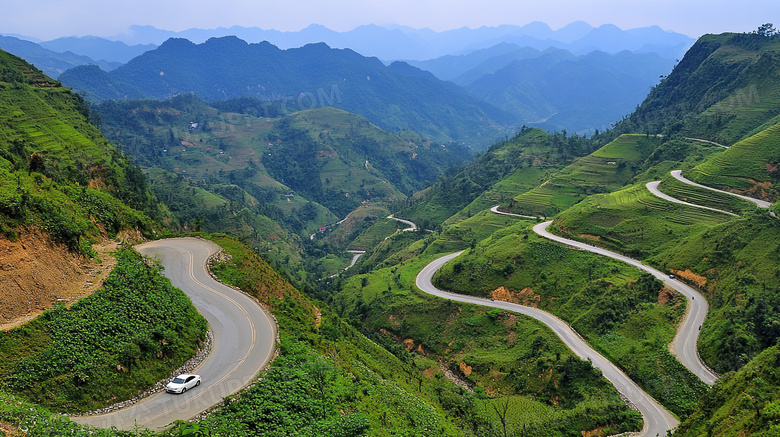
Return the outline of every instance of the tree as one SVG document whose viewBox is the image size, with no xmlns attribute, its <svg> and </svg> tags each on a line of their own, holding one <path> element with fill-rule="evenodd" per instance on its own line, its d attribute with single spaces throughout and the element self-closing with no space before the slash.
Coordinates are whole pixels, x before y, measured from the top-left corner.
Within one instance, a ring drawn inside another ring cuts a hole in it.
<svg viewBox="0 0 780 437">
<path fill-rule="evenodd" d="M 497 401 L 489 403 L 492 408 L 496 414 L 502 426 L 503 432 L 503 437 L 507 437 L 507 415 L 509 408 L 509 398 L 503 398 Z"/>
<path fill-rule="evenodd" d="M 759 35 L 767 37 L 772 37 L 780 35 L 780 31 L 775 29 L 772 23 L 765 23 L 758 27 L 758 29 L 752 33 Z"/>
<path fill-rule="evenodd" d="M 309 365 L 309 375 L 319 398 L 321 405 L 322 420 L 326 418 L 326 395 L 327 397 L 326 391 L 327 385 L 331 377 L 332 366 L 325 358 L 317 356 Z"/>
</svg>

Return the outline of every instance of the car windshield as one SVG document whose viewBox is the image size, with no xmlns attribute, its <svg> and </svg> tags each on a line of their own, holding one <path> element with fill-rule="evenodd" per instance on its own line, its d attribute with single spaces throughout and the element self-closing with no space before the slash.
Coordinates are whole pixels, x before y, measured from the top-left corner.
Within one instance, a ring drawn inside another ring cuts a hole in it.
<svg viewBox="0 0 780 437">
<path fill-rule="evenodd" d="M 171 382 L 178 384 L 184 383 L 185 381 L 184 379 L 177 377 L 178 378 L 173 378 L 175 379 Z"/>
</svg>

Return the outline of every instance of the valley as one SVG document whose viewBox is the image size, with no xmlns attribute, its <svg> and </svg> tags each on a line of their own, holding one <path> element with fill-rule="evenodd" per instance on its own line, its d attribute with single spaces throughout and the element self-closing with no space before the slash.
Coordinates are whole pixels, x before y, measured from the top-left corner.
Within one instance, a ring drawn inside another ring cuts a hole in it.
<svg viewBox="0 0 780 437">
<path fill-rule="evenodd" d="M 443 436 L 774 435 L 780 428 L 780 382 L 775 371 L 780 328 L 780 226 L 777 199 L 780 130 L 775 81 L 780 37 L 763 27 L 756 32 L 703 35 L 658 80 L 659 52 L 585 52 L 575 36 L 561 49 L 523 47 L 505 42 L 422 62 L 386 62 L 322 43 L 285 48 L 223 36 L 197 42 L 171 37 L 110 71 L 82 64 L 53 79 L 19 57 L 0 51 L 0 240 L 3 329 L 0 333 L 0 435 L 202 435 Z M 209 346 L 212 350 L 195 370 L 204 384 L 180 396 L 148 391 Z M 626 97 L 624 117 L 609 92 Z M 103 409 L 130 399 L 139 402 L 108 412 Z M 592 91 L 577 95 L 563 85 Z M 589 105 L 614 108 L 598 114 Z"/>
</svg>

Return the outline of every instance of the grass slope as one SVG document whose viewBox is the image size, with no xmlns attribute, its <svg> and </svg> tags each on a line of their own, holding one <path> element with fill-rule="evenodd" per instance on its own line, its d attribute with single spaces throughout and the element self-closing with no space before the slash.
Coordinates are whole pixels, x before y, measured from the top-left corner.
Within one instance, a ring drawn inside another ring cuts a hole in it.
<svg viewBox="0 0 780 437">
<path fill-rule="evenodd" d="M 705 185 L 728 190 L 753 197 L 774 202 L 778 197 L 778 190 L 777 185 L 780 181 L 780 130 L 780 124 L 775 124 L 750 137 L 738 142 L 722 153 L 703 163 L 685 174 L 693 180 Z"/>
<path fill-rule="evenodd" d="M 725 437 L 748 436 L 772 436 L 780 434 L 780 375 L 777 370 L 780 366 L 780 348 L 773 346 L 763 352 L 738 372 L 725 375 L 702 400 L 699 409 L 686 420 L 682 422 L 673 435 L 678 436 L 714 436 Z"/>
<path fill-rule="evenodd" d="M 485 154 L 465 165 L 456 172 L 451 172 L 440 178 L 434 185 L 414 195 L 397 214 L 402 217 L 409 219 L 426 229 L 433 229 L 440 225 L 454 223 L 486 207 L 501 203 L 540 184 L 548 175 L 576 157 L 585 155 L 597 147 L 594 142 L 578 136 L 567 137 L 564 133 L 550 134 L 540 129 L 524 127 L 514 138 L 494 144 Z"/>
<path fill-rule="evenodd" d="M 515 197 L 509 202 L 508 209 L 519 214 L 538 216 L 552 216 L 572 206 L 588 195 L 613 191 L 623 186 L 633 178 L 639 164 L 653 152 L 661 142 L 660 138 L 641 135 L 623 135 L 587 156 L 578 159 L 573 163 L 557 172 L 548 180 L 539 186 Z"/>
</svg>

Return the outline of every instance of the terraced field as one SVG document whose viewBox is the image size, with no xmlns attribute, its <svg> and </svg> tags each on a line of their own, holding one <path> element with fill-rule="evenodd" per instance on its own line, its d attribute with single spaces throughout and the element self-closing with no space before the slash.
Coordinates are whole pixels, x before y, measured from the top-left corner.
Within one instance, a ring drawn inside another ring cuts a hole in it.
<svg viewBox="0 0 780 437">
<path fill-rule="evenodd" d="M 776 124 L 744 140 L 737 143 L 724 152 L 701 164 L 685 174 L 690 179 L 701 184 L 734 191 L 743 194 L 771 201 L 777 198 L 779 191 L 775 184 L 780 177 L 777 157 L 780 156 L 780 124 Z"/>
<path fill-rule="evenodd" d="M 608 194 L 592 196 L 563 213 L 557 221 L 568 233 L 570 238 L 582 241 L 587 241 L 640 259 L 657 254 L 680 243 L 691 235 L 695 235 L 717 225 L 728 222 L 733 217 L 726 214 L 668 202 L 651 194 L 642 183 Z"/>
<path fill-rule="evenodd" d="M 740 215 L 756 209 L 755 204 L 745 200 L 726 194 L 689 185 L 670 177 L 663 180 L 659 186 L 660 191 L 678 199 L 691 203 L 731 212 Z"/>
<path fill-rule="evenodd" d="M 612 192 L 619 189 L 631 180 L 635 174 L 635 166 L 650 154 L 660 142 L 660 138 L 641 135 L 623 135 L 590 155 L 580 158 L 560 171 L 542 185 L 516 197 L 509 203 L 508 210 L 515 213 L 526 215 L 552 216 L 576 204 L 589 195 Z"/>
</svg>

